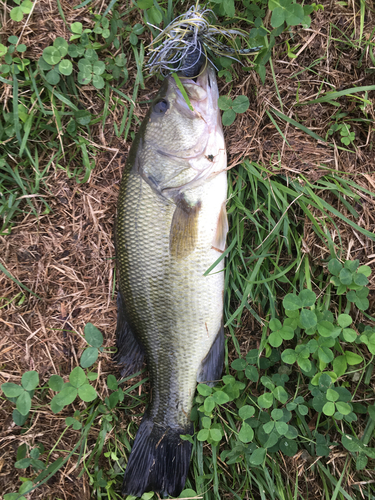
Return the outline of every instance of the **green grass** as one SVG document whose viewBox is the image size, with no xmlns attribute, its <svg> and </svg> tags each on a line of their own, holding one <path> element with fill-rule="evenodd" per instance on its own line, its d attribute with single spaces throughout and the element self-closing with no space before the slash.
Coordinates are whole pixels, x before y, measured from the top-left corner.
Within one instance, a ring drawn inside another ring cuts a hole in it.
<svg viewBox="0 0 375 500">
<path fill-rule="evenodd" d="M 341 326 L 360 313 L 366 325 L 373 325 L 373 318 L 366 313 L 365 279 L 369 271 L 346 261 L 346 249 L 341 238 L 341 227 L 351 228 L 362 238 L 374 239 L 374 235 L 360 225 L 362 194 L 373 200 L 375 193 L 361 186 L 358 175 L 322 166 L 324 173 L 316 182 L 302 173 L 296 178 L 287 177 L 283 170 L 246 159 L 229 173 L 228 212 L 230 227 L 228 247 L 220 259 L 225 258 L 225 319 L 228 335 L 223 383 L 212 390 L 200 385 L 193 414 L 196 424 L 190 473 L 184 494 L 210 500 L 218 498 L 284 500 L 317 498 L 308 490 L 313 480 L 326 500 L 374 498 L 373 482 L 375 411 L 371 400 L 375 334 L 359 321 Z M 59 83 L 53 84 L 58 64 L 49 64 L 47 55 L 34 62 L 22 57 L 21 40 L 8 40 L 0 71 L 0 81 L 11 88 L 12 98 L 0 117 L 0 236 L 7 236 L 28 213 L 37 219 L 53 210 L 46 201 L 50 179 L 59 169 L 78 183 L 86 183 L 94 169 L 97 150 L 93 143 L 93 127 L 104 127 L 115 108 L 122 108 L 121 121 L 113 124 L 116 137 L 130 141 L 139 122 L 134 112 L 140 89 L 145 89 L 145 47 L 137 37 L 127 54 L 126 66 L 134 65 L 136 73 L 131 96 L 121 90 L 129 77 L 121 59 L 111 55 L 129 44 L 130 30 L 121 22 L 136 14 L 135 7 L 121 14 L 113 1 L 96 20 L 98 30 L 85 36 L 77 25 L 71 32 L 76 38 L 69 43 L 71 53 L 57 56 L 72 61 L 74 70 L 69 74 L 58 73 Z M 109 396 L 103 399 L 82 395 L 86 408 L 71 414 L 52 450 L 21 445 L 17 453 L 17 466 L 25 479 L 18 493 L 6 496 L 6 500 L 14 500 L 43 485 L 71 459 L 81 465 L 80 476 L 86 474 L 95 499 L 118 499 L 123 473 L 137 427 L 132 417 L 141 417 L 148 395 L 137 391 L 148 381 L 145 377 L 122 390 L 110 374 L 106 381 Z M 294 115 L 287 114 L 271 54 L 281 34 L 288 8 L 277 11 L 275 2 L 269 4 L 272 14 L 270 31 L 259 26 L 265 15 L 264 2 L 259 1 L 232 14 L 232 1 L 211 4 L 222 21 L 230 26 L 242 20 L 253 30 L 253 41 L 265 45 L 252 65 L 264 82 L 268 60 L 279 109 L 271 106 L 265 111 L 275 130 L 286 143 L 285 123 L 329 148 L 356 154 L 358 139 L 345 133 L 358 122 L 366 133 L 371 133 L 372 121 L 369 93 L 375 90 L 373 85 L 326 91 L 327 76 L 322 74 L 320 94 L 307 101 L 293 95 Z M 15 421 L 26 429 L 33 427 L 38 410 L 61 410 L 46 397 L 48 390 L 54 390 L 57 403 L 69 408 L 69 398 L 58 397 L 62 389 L 52 383 L 27 389 L 27 379 L 17 396 L 7 396 L 16 406 Z M 92 49 L 107 66 L 103 74 L 92 69 L 101 109 L 97 114 L 87 111 L 76 72 L 80 58 L 93 68 L 92 53 L 75 55 L 72 45 Z M 327 48 L 372 50 L 373 44 L 364 35 L 366 5 L 361 0 L 359 9 L 360 29 L 351 37 L 332 24 Z M 319 104 L 337 108 L 324 137 L 305 125 L 298 115 L 299 109 Z M 144 2 L 141 14 L 154 25 L 172 20 L 179 12 L 172 12 L 173 3 Z M 324 260 L 314 259 L 306 250 L 303 239 L 306 223 L 324 251 Z M 15 278 L 0 261 L 0 269 L 23 290 L 0 307 L 22 303 L 33 292 Z M 60 449 L 59 444 L 71 425 L 80 434 L 70 450 Z M 216 62 L 230 83 L 236 71 L 224 60 Z M 293 77 L 317 74 L 318 59 Z M 249 337 L 258 350 L 245 354 L 242 343 Z M 100 355 L 101 343 L 92 341 L 86 353 Z M 84 366 L 87 385 L 96 378 L 88 363 Z M 249 332 L 248 314 L 256 319 L 258 332 Z M 320 326 L 313 332 L 307 323 L 316 316 Z M 351 99 L 353 112 L 347 113 L 342 99 Z M 305 454 L 296 460 L 302 471 L 293 462 L 296 452 Z M 288 26 L 289 42 L 293 43 L 292 26 Z M 344 332 L 348 325 L 361 335 Z M 349 488 L 349 477 L 356 476 L 356 482 Z M 305 358 L 301 353 L 303 348 L 311 349 Z M 332 241 L 332 227 L 339 237 Z M 145 494 L 144 500 L 157 497 L 152 494 Z M 61 455 L 53 461 L 52 451 Z M 315 15 L 311 9 L 301 14 Z M 341 268 L 335 258 L 347 266 Z M 153 37 L 159 32 L 152 26 Z M 95 445 L 88 444 L 94 435 Z M 129 383 L 130 377 L 118 383 Z M 121 423 L 125 413 L 126 426 Z"/>
</svg>

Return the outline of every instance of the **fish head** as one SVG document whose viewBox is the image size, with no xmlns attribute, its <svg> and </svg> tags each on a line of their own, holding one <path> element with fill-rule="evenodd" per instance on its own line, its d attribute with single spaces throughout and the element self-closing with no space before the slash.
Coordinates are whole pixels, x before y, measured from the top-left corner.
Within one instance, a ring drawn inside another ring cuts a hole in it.
<svg viewBox="0 0 375 500">
<path fill-rule="evenodd" d="M 154 151 L 165 160 L 161 162 L 146 162 L 144 174 L 152 176 L 153 180 L 163 189 L 176 187 L 176 182 L 185 182 L 186 180 L 190 183 L 195 179 L 205 177 L 210 174 L 224 170 L 226 166 L 226 162 L 224 141 L 218 102 L 219 95 L 215 71 L 211 65 L 207 64 L 200 75 L 194 80 L 181 77 L 181 81 L 189 99 L 191 107 L 187 103 L 174 78 L 170 76 L 165 79 L 157 96 L 152 104 L 146 119 L 143 139 L 143 143 L 147 151 Z M 190 172 L 184 181 L 180 177 L 181 170 Z M 174 160 L 174 173 L 166 168 Z"/>
</svg>

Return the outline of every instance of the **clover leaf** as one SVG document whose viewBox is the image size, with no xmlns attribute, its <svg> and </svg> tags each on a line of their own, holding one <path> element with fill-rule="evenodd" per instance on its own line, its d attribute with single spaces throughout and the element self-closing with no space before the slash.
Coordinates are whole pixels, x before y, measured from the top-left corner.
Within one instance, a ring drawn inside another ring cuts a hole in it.
<svg viewBox="0 0 375 500">
<path fill-rule="evenodd" d="M 220 96 L 218 102 L 219 109 L 223 110 L 222 121 L 223 125 L 227 126 L 231 125 L 234 121 L 237 113 L 244 113 L 249 107 L 249 100 L 247 96 L 242 95 L 237 97 L 233 100 L 228 96 Z"/>
<path fill-rule="evenodd" d="M 25 422 L 31 408 L 31 399 L 36 388 L 39 384 L 39 374 L 35 371 L 28 371 L 23 374 L 21 380 L 21 385 L 10 383 L 5 383 L 0 386 L 7 398 L 13 399 L 16 404 L 16 409 L 13 415 L 16 417 L 15 422 L 17 425 L 21 425 Z"/>
</svg>

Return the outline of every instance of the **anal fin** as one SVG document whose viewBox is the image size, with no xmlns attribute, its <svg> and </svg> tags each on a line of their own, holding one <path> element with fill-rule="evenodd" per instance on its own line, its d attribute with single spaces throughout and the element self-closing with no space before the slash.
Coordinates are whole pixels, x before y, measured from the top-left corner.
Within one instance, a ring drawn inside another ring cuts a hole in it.
<svg viewBox="0 0 375 500">
<path fill-rule="evenodd" d="M 224 359 L 224 345 L 225 341 L 224 332 L 224 326 L 222 321 L 221 326 L 211 347 L 210 350 L 206 356 L 202 361 L 200 368 L 197 375 L 197 382 L 203 382 L 210 386 L 215 385 L 216 381 L 220 379 L 222 374 Z"/>
<path fill-rule="evenodd" d="M 117 306 L 118 310 L 117 319 L 116 338 L 117 352 L 114 356 L 114 360 L 121 368 L 120 372 L 123 377 L 125 377 L 140 370 L 142 367 L 144 360 L 144 353 L 142 348 L 135 336 L 126 318 L 125 307 L 120 291 L 119 290 L 117 297 Z"/>
</svg>

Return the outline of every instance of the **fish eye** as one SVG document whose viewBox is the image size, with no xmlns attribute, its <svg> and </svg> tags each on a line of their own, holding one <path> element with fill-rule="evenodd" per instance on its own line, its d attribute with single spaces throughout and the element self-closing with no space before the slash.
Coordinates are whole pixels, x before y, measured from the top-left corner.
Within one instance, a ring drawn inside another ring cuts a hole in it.
<svg viewBox="0 0 375 500">
<path fill-rule="evenodd" d="M 169 108 L 169 102 L 163 98 L 156 103 L 154 107 L 154 111 L 161 114 L 166 112 Z"/>
</svg>

